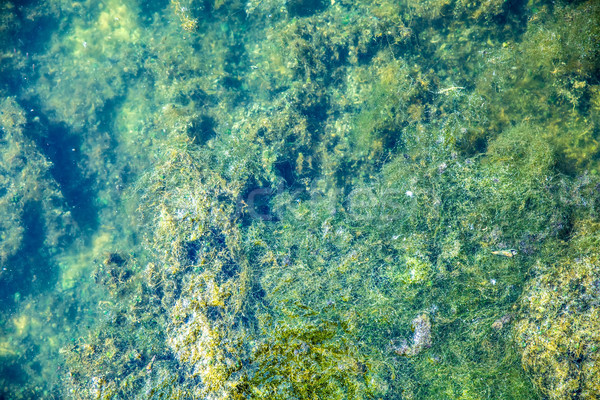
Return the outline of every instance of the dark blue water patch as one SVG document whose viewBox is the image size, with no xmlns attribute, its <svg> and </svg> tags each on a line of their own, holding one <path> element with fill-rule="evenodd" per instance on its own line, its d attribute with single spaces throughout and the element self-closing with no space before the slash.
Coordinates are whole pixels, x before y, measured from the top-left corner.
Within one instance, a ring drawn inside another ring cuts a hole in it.
<svg viewBox="0 0 600 400">
<path fill-rule="evenodd" d="M 11 386 L 16 387 L 20 386 L 25 387 L 29 380 L 28 374 L 24 371 L 23 366 L 16 362 L 16 357 L 0 362 L 0 387 L 4 389 L 0 393 L 0 400 L 7 400 L 12 399 L 14 394 L 8 388 Z M 8 393 L 3 392 L 8 389 Z"/>
<path fill-rule="evenodd" d="M 15 255 L 9 258 L 3 266 L 2 277 L 0 281 L 0 301 L 9 309 L 14 306 L 15 298 L 42 292 L 53 288 L 58 278 L 58 267 L 51 261 L 50 250 L 45 244 L 45 240 L 48 234 L 43 217 L 44 210 L 39 202 L 28 202 L 23 209 L 22 224 L 24 231 L 21 246 Z M 21 296 L 16 296 L 17 292 Z"/>
<path fill-rule="evenodd" d="M 83 134 L 72 132 L 66 124 L 52 122 L 42 113 L 35 112 L 35 117 L 31 116 L 24 132 L 26 136 L 35 141 L 39 149 L 52 164 L 50 171 L 52 177 L 58 184 L 70 212 L 78 227 L 86 231 L 94 231 L 98 226 L 98 211 L 94 204 L 95 195 L 94 188 L 95 178 L 85 168 L 87 158 L 81 151 L 82 140 Z M 23 104 L 24 108 L 30 110 L 38 110 L 41 108 L 31 104 Z"/>
<path fill-rule="evenodd" d="M 81 227 L 86 227 L 95 230 L 97 226 L 97 211 L 93 205 L 94 195 L 92 190 L 93 179 L 87 176 L 81 167 L 84 161 L 80 149 L 82 140 L 79 136 L 71 134 L 64 125 L 51 125 L 48 129 L 48 133 L 44 141 L 45 153 L 53 163 L 51 170 L 52 175 L 59 185 L 74 218 Z"/>
<path fill-rule="evenodd" d="M 317 13 L 323 11 L 327 7 L 327 3 L 322 0 L 290 0 L 285 3 L 287 9 L 291 16 L 298 17 L 306 17 Z"/>
<path fill-rule="evenodd" d="M 508 0 L 510 1 L 505 1 L 502 7 L 502 12 L 497 15 L 493 18 L 493 22 L 498 26 L 504 26 L 508 25 L 511 27 L 503 32 L 504 36 L 502 38 L 508 38 L 509 34 L 522 36 L 525 33 L 527 25 L 527 19 L 531 17 L 526 10 L 528 3 L 526 0 Z M 552 7 L 551 2 L 549 2 L 548 6 Z"/>
<path fill-rule="evenodd" d="M 144 1 L 142 0 L 137 2 L 139 5 L 140 10 L 139 19 L 146 26 L 150 26 L 155 20 L 157 16 L 160 16 L 161 11 L 167 8 L 170 4 L 170 0 L 162 0 Z"/>
<path fill-rule="evenodd" d="M 209 140 L 216 136 L 216 131 L 217 121 L 213 117 L 206 115 L 202 115 L 199 119 L 195 121 L 193 125 L 188 131 L 188 135 L 193 139 L 195 143 L 199 145 L 203 145 Z"/>
</svg>

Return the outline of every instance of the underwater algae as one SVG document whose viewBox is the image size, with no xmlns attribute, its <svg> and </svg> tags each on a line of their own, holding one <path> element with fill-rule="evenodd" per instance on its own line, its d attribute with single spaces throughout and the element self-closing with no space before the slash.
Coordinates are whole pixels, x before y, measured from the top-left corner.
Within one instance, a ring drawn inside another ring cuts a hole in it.
<svg viewBox="0 0 600 400">
<path fill-rule="evenodd" d="M 577 2 L 424 0 L 420 1 L 275 0 L 52 1 L 6 2 L 0 7 L 0 176 L 1 294 L 10 306 L 0 314 L 0 398 L 150 399 L 594 399 L 600 397 L 598 362 L 600 283 L 597 249 L 599 192 L 598 141 L 600 118 L 600 4 L 594 0 Z"/>
</svg>

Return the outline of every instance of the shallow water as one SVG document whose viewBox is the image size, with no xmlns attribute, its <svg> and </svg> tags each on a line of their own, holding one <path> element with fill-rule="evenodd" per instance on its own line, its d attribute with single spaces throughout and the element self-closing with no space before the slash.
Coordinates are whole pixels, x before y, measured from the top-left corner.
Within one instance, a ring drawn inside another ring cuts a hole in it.
<svg viewBox="0 0 600 400">
<path fill-rule="evenodd" d="M 305 399 L 593 399 L 599 397 L 600 273 L 598 247 L 600 96 L 600 7 L 597 2 L 447 1 L 193 0 L 140 2 L 111 0 L 5 2 L 0 8 L 0 282 L 0 399 L 242 398 Z"/>
</svg>

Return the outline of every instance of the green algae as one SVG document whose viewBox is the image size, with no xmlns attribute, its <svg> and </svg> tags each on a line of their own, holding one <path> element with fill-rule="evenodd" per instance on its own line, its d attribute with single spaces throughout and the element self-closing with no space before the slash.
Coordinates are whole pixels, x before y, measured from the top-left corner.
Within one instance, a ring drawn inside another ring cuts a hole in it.
<svg viewBox="0 0 600 400">
<path fill-rule="evenodd" d="M 571 244 L 552 265 L 536 264 L 536 275 L 528 284 L 526 294 L 521 300 L 524 311 L 523 318 L 515 327 L 516 339 L 523 352 L 523 365 L 531 375 L 533 380 L 545 395 L 553 399 L 593 398 L 598 396 L 600 389 L 597 382 L 598 332 L 597 324 L 598 304 L 597 297 L 599 284 L 596 251 L 590 240 L 594 235 L 589 234 L 597 229 L 597 224 L 583 219 L 578 225 Z"/>
<path fill-rule="evenodd" d="M 16 12 L 12 5 L 2 7 L 0 36 L 10 38 L 48 19 L 54 31 L 30 57 L 23 42 L 13 49 L 4 41 L 1 49 L 3 77 L 28 76 L 2 103 L 2 159 L 10 168 L 3 168 L 1 264 L 15 268 L 13 276 L 30 276 L 42 254 L 55 276 L 45 288 L 31 293 L 12 286 L 16 315 L 2 315 L 1 363 L 4 372 L 19 371 L 3 385 L 6 397 L 57 396 L 86 399 L 152 398 L 469 399 L 594 398 L 598 396 L 594 315 L 597 304 L 595 241 L 597 218 L 599 92 L 598 6 L 594 1 L 571 3 L 484 1 L 203 1 L 185 0 L 147 4 L 87 1 L 72 4 L 55 0 L 45 12 L 35 2 Z M 26 244 L 28 204 L 34 204 L 43 232 L 29 231 L 37 244 L 37 259 Z M 50 370 L 60 358 L 61 372 L 23 385 L 36 368 Z M 40 336 L 49 337 L 52 345 L 40 351 Z M 28 170 L 26 182 L 17 178 L 16 168 Z M 69 318 L 58 318 L 64 308 Z"/>
</svg>

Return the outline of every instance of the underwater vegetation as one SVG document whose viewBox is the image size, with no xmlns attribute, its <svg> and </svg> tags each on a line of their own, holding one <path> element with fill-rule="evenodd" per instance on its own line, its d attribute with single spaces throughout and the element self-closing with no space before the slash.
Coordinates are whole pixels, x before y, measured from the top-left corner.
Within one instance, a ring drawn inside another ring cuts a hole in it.
<svg viewBox="0 0 600 400">
<path fill-rule="evenodd" d="M 10 309 L 0 313 L 0 398 L 151 399 L 591 399 L 600 398 L 599 338 L 600 270 L 598 265 L 600 89 L 600 4 L 596 1 L 334 0 L 251 0 L 57 1 L 6 2 L 0 10 L 0 290 Z M 44 38 L 32 35 L 43 28 Z"/>
<path fill-rule="evenodd" d="M 578 225 L 572 240 L 573 244 L 553 265 L 536 265 L 537 276 L 528 283 L 526 294 L 521 300 L 524 316 L 515 327 L 515 340 L 523 349 L 523 366 L 532 374 L 534 381 L 545 395 L 550 399 L 595 398 L 600 395 L 600 387 L 598 383 L 598 292 L 600 283 L 598 265 L 596 240 L 593 233 L 597 228 L 597 223 L 583 219 Z"/>
</svg>

